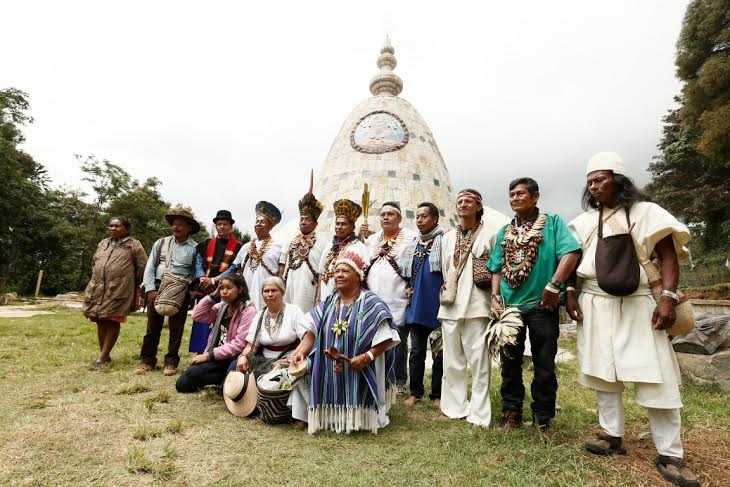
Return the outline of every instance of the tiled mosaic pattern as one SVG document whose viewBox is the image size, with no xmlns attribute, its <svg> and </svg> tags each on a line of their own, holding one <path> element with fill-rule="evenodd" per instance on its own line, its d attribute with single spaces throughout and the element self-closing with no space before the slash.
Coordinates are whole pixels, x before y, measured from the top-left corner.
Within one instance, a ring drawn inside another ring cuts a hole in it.
<svg viewBox="0 0 730 487">
<path fill-rule="evenodd" d="M 315 192 L 325 205 L 325 210 L 320 219 L 319 228 L 330 232 L 334 224 L 334 215 L 331 209 L 334 200 L 345 197 L 360 203 L 364 182 L 370 185 L 371 198 L 370 225 L 377 229 L 379 207 L 386 201 L 398 201 L 404 214 L 403 225 L 415 229 L 414 215 L 419 202 L 431 201 L 442 210 L 441 224 L 446 228 L 455 227 L 457 220 L 454 212 L 455 204 L 449 174 L 437 145 L 425 121 L 409 102 L 395 96 L 377 96 L 365 100 L 354 109 L 345 121 L 332 146 L 315 184 Z M 409 142 L 398 151 L 375 154 L 359 152 L 351 146 L 351 133 L 358 122 L 369 113 L 382 110 L 395 114 L 401 119 L 409 132 Z"/>
</svg>

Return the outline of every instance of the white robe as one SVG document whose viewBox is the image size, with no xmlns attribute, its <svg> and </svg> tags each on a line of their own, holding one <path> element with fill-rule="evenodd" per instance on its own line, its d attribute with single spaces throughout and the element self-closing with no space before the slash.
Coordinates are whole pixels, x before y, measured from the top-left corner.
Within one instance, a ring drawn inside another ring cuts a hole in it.
<svg viewBox="0 0 730 487">
<path fill-rule="evenodd" d="M 382 299 L 388 306 L 393 317 L 394 323 L 398 326 L 404 326 L 406 308 L 408 303 L 406 292 L 407 281 L 401 275 L 397 274 L 393 267 L 386 258 L 380 258 L 371 264 L 367 280 L 368 288 Z M 396 242 L 394 257 L 396 263 L 402 266 L 403 255 L 407 247 L 418 238 L 418 234 L 410 229 L 402 228 Z M 365 242 L 371 259 L 379 253 L 380 249 L 379 244 L 383 231 L 381 230 L 367 238 Z"/>
<path fill-rule="evenodd" d="M 264 322 L 262 322 L 257 342 L 258 346 L 263 346 L 263 356 L 267 359 L 277 359 L 281 352 L 270 350 L 266 347 L 272 346 L 279 347 L 291 344 L 298 339 L 298 323 L 302 318 L 303 314 L 300 308 L 295 305 L 287 304 L 284 309 L 284 313 L 281 326 L 276 338 L 272 338 L 267 331 Z M 256 333 L 261 315 L 265 311 L 258 311 L 254 317 L 249 328 L 246 339 L 247 343 L 254 343 L 256 337 Z M 289 357 L 293 349 L 285 355 Z"/>
<path fill-rule="evenodd" d="M 254 270 L 251 269 L 251 263 L 250 258 L 242 272 L 243 276 L 248 288 L 249 295 L 257 310 L 261 310 L 265 306 L 262 295 L 262 289 L 263 283 L 267 278 L 273 276 L 261 264 Z M 272 239 L 270 244 L 263 257 L 263 261 L 272 272 L 274 276 L 278 273 L 279 260 L 282 252 L 282 243 Z M 237 255 L 233 263 L 242 266 L 242 268 L 252 242 L 247 242 L 241 249 Z M 257 239 L 256 244 L 257 251 L 261 249 L 262 242 Z"/>
<path fill-rule="evenodd" d="M 287 275 L 286 286 L 286 292 L 284 298 L 284 302 L 297 305 L 303 312 L 307 313 L 315 306 L 316 290 L 317 283 L 312 284 L 314 277 L 307 263 L 303 262 L 301 266 L 297 269 L 287 270 L 289 263 L 289 247 L 292 242 L 288 242 L 283 248 L 279 262 L 285 265 L 284 275 Z M 309 250 L 307 258 L 313 270 L 318 271 L 322 254 L 327 242 L 326 238 L 322 235 L 316 235 L 315 243 Z"/>
<path fill-rule="evenodd" d="M 472 246 L 463 270 L 458 281 L 456 297 L 452 304 L 439 306 L 438 319 L 455 321 L 467 319 L 484 318 L 490 319 L 491 315 L 490 306 L 491 294 L 488 289 L 479 289 L 474 284 L 473 278 L 472 257 L 488 257 L 491 252 L 495 234 L 487 228 L 483 226 Z M 443 235 L 441 256 L 442 260 L 442 273 L 446 281 L 448 274 L 454 267 L 454 253 L 456 242 L 456 228 Z"/>
<path fill-rule="evenodd" d="M 619 297 L 608 295 L 598 285 L 596 278 L 595 256 L 598 237 L 594 235 L 598 220 L 598 211 L 593 210 L 582 214 L 569 223 L 569 229 L 584 248 L 582 260 L 577 269 L 580 293 L 579 302 L 584 317 L 577 330 L 579 381 L 582 385 L 605 392 L 618 392 L 623 390 L 623 381 L 636 382 L 636 401 L 643 406 L 657 408 L 675 408 L 681 406 L 678 386 L 680 379 L 678 364 L 666 332 L 652 329 L 651 320 L 656 305 L 644 270 L 640 267 L 640 286 L 631 296 Z M 687 227 L 658 205 L 640 201 L 632 206 L 629 213 L 633 227 L 630 233 L 647 254 L 651 255 L 657 242 L 671 234 L 679 258 L 687 256 L 683 246 L 691 239 Z M 625 211 L 621 209 L 612 217 L 622 229 L 626 228 Z M 610 225 L 603 224 L 604 237 L 613 234 Z"/>
<path fill-rule="evenodd" d="M 322 279 L 326 271 L 325 266 L 329 252 L 332 247 L 332 240 L 328 241 L 323 249 L 318 268 L 318 272 L 320 273 L 320 302 L 323 302 L 335 289 L 334 278 L 330 278 L 326 284 Z M 340 256 L 343 252 L 350 251 L 357 253 L 363 260 L 363 262 L 367 263 L 369 258 L 367 247 L 361 240 L 354 240 L 348 244 L 345 248 L 340 250 Z M 334 270 L 336 259 L 330 264 L 330 270 Z"/>
</svg>

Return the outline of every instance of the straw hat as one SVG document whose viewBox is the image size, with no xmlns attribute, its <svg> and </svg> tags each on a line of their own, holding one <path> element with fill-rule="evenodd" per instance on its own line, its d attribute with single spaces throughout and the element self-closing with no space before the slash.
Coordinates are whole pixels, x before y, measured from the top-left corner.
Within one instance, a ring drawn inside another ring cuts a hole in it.
<svg viewBox="0 0 730 487">
<path fill-rule="evenodd" d="M 296 364 L 293 363 L 289 365 L 288 370 L 289 375 L 293 378 L 298 378 L 303 376 L 307 374 L 307 360 L 303 360 Z"/>
<path fill-rule="evenodd" d="M 165 219 L 171 226 L 176 218 L 182 219 L 187 222 L 191 224 L 192 228 L 190 234 L 191 235 L 198 233 L 200 230 L 200 225 L 195 219 L 190 211 L 184 208 L 174 208 L 170 213 L 165 215 Z"/>
<path fill-rule="evenodd" d="M 239 417 L 246 417 L 252 414 L 256 408 L 257 400 L 257 390 L 255 377 L 253 373 L 244 374 L 238 371 L 233 371 L 228 374 L 223 385 L 223 395 L 226 406 L 233 415 Z"/>
</svg>

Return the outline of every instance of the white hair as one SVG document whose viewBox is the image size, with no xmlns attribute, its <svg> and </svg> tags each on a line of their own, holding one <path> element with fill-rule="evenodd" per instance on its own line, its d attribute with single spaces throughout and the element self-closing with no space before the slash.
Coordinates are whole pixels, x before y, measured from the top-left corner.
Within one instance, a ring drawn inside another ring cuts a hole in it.
<svg viewBox="0 0 730 487">
<path fill-rule="evenodd" d="M 286 286 L 284 282 L 280 277 L 276 276 L 270 276 L 263 281 L 262 290 L 268 285 L 274 285 L 278 287 L 282 292 L 286 292 Z"/>
</svg>

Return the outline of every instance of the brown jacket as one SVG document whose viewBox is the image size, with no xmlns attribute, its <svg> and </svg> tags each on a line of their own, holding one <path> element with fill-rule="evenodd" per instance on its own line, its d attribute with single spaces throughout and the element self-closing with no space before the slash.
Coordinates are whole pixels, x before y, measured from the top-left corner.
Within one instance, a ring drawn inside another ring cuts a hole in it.
<svg viewBox="0 0 730 487">
<path fill-rule="evenodd" d="M 139 241 L 129 236 L 113 243 L 111 238 L 106 238 L 99 243 L 92 260 L 92 273 L 91 278 L 86 288 L 82 310 L 85 316 L 90 318 L 97 317 L 128 316 L 136 287 L 141 284 L 147 259 L 147 254 Z M 136 259 L 136 269 L 132 256 L 133 252 Z"/>
</svg>

